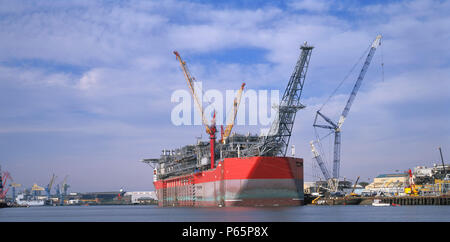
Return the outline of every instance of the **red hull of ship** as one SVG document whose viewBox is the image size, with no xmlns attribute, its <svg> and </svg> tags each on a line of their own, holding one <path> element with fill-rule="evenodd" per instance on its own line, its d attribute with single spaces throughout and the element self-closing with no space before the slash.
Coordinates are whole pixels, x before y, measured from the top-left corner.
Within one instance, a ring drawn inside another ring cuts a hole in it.
<svg viewBox="0 0 450 242">
<path fill-rule="evenodd" d="M 159 206 L 186 206 L 205 207 L 228 206 L 288 206 L 303 205 L 303 159 L 288 157 L 246 157 L 244 158 L 226 158 L 218 163 L 214 169 L 156 181 L 154 183 L 158 198 Z"/>
</svg>

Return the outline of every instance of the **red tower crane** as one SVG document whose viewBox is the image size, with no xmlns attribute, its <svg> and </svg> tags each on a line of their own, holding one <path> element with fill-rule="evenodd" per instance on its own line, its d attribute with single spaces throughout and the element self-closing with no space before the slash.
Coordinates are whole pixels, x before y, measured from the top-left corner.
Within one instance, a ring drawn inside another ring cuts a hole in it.
<svg viewBox="0 0 450 242">
<path fill-rule="evenodd" d="M 12 180 L 11 176 L 10 176 L 9 172 L 6 171 L 4 172 L 1 171 L 1 167 L 0 170 L 0 199 L 4 199 L 5 198 L 7 193 L 9 189 L 9 188 L 6 184 L 8 179 Z"/>
</svg>

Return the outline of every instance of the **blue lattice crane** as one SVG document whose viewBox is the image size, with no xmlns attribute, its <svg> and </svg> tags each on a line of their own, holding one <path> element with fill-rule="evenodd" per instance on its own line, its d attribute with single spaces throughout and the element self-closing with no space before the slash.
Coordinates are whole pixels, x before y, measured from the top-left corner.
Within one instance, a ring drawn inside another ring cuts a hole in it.
<svg viewBox="0 0 450 242">
<path fill-rule="evenodd" d="M 341 137 L 341 128 L 348 114 L 363 80 L 366 73 L 371 62 L 373 56 L 378 46 L 380 45 L 382 36 L 378 35 L 373 42 L 371 46 L 368 54 L 351 93 L 344 109 L 337 123 L 334 122 L 319 111 L 317 111 L 313 126 L 315 127 L 327 129 L 334 131 L 334 145 L 333 168 L 332 178 L 335 184 L 332 186 L 335 190 L 338 188 L 338 184 L 340 164 Z M 314 148 L 313 142 L 311 142 L 312 149 L 313 155 L 326 179 L 329 180 L 326 175 L 328 172 L 322 161 L 321 157 L 318 153 Z M 318 117 L 321 117 L 328 125 L 317 124 Z"/>
<path fill-rule="evenodd" d="M 58 196 L 60 205 L 64 205 L 64 199 L 65 199 L 67 195 L 67 191 L 69 186 L 67 183 L 67 180 L 68 176 L 67 174 L 61 184 L 61 186 L 60 188 L 58 183 L 58 187 L 57 189 L 58 193 Z"/>
<path fill-rule="evenodd" d="M 316 149 L 312 140 L 310 143 L 312 152 L 313 154 L 313 158 L 316 159 L 317 162 L 320 168 L 325 179 L 328 181 L 332 178 L 331 177 L 328 170 L 323 161 L 322 158 L 319 153 Z"/>
<path fill-rule="evenodd" d="M 51 191 L 54 181 L 56 177 L 55 174 L 53 174 L 51 179 L 48 185 L 47 185 L 45 189 L 47 196 L 47 200 L 50 200 L 51 195 Z"/>
<path fill-rule="evenodd" d="M 16 183 L 11 183 L 10 185 L 12 188 L 12 199 L 13 203 L 16 202 L 16 189 L 17 187 L 21 187 L 23 185 Z"/>
</svg>

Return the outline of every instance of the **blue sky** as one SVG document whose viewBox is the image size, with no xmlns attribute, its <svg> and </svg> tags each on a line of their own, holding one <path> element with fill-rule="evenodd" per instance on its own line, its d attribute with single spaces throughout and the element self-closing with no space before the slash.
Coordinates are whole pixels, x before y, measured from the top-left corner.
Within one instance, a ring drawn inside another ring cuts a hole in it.
<svg viewBox="0 0 450 242">
<path fill-rule="evenodd" d="M 449 106 L 450 102 L 450 32 L 449 1 L 247 1 L 6 1 L 0 0 L 0 148 L 0 165 L 11 173 L 16 182 L 30 187 L 34 182 L 44 186 L 55 172 L 61 181 L 68 174 L 73 191 L 131 190 L 152 190 L 152 169 L 138 160 L 158 156 L 163 148 L 174 148 L 194 142 L 196 137 L 204 132 L 202 127 L 172 126 L 169 113 L 176 104 L 170 102 L 171 93 L 178 89 L 188 89 L 172 50 L 177 50 L 187 60 L 191 71 L 206 89 L 238 89 L 243 79 L 249 89 L 284 89 L 291 74 L 299 53 L 299 45 L 306 41 L 314 46 L 303 96 L 307 108 L 298 113 L 291 143 L 296 145 L 296 155 L 305 158 L 305 178 L 312 181 L 319 173 L 314 169 L 308 142 L 315 137 L 312 126 L 314 114 L 379 33 L 383 34 L 382 46 L 377 51 L 347 120 L 343 127 L 341 175 L 354 180 L 358 175 L 367 180 L 379 174 L 403 170 L 419 165 L 431 165 L 439 161 L 438 146 L 442 146 L 444 155 L 450 152 Z M 336 120 L 356 79 L 358 67 L 323 110 Z M 256 127 L 236 126 L 236 131 L 245 132 Z M 384 61 L 384 81 L 381 74 L 381 55 Z"/>
</svg>

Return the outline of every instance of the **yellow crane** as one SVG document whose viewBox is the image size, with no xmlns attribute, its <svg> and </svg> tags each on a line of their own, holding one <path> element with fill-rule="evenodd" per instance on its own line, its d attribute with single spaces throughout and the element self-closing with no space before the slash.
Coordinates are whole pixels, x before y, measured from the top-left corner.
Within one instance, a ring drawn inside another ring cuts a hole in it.
<svg viewBox="0 0 450 242">
<path fill-rule="evenodd" d="M 234 125 L 238 109 L 241 101 L 241 97 L 243 92 L 244 86 L 245 88 L 245 83 L 242 83 L 241 87 L 238 91 L 235 98 L 234 97 L 233 107 L 233 111 L 232 116 L 228 116 L 227 125 L 222 135 L 221 140 L 222 143 L 225 143 L 227 138 L 228 138 Z"/>
<path fill-rule="evenodd" d="M 356 186 L 359 180 L 360 176 L 358 176 L 356 182 L 355 182 L 351 192 L 349 195 L 350 196 L 356 196 L 358 195 L 354 193 Z"/>
<path fill-rule="evenodd" d="M 34 191 L 44 191 L 45 189 L 44 188 L 39 186 L 35 183 L 32 187 L 31 190 Z"/>
<path fill-rule="evenodd" d="M 202 122 L 204 126 L 205 124 L 206 130 L 206 131 L 210 136 L 210 143 L 211 165 L 211 169 L 215 168 L 214 167 L 215 161 L 215 141 L 216 137 L 215 134 L 217 131 L 215 123 L 215 110 L 214 112 L 211 124 L 208 124 L 208 123 L 204 114 L 204 112 L 201 101 L 196 94 L 194 87 L 194 83 L 193 82 L 196 78 L 192 77 L 188 69 L 185 61 L 183 61 L 181 57 L 177 51 L 172 52 L 176 55 L 177 60 L 178 60 L 183 71 L 185 77 L 187 81 L 188 85 L 197 107 L 201 114 Z"/>
<path fill-rule="evenodd" d="M 209 135 L 211 131 L 205 116 L 204 115 L 204 111 L 202 105 L 201 99 L 200 101 L 195 91 L 194 84 L 195 79 L 190 73 L 185 61 L 183 61 L 181 57 L 177 51 L 172 52 L 175 54 L 177 59 L 179 62 L 182 69 L 189 88 L 194 99 L 195 104 L 201 115 L 203 125 L 205 125 L 207 134 L 208 133 Z"/>
<path fill-rule="evenodd" d="M 311 201 L 313 202 L 310 203 L 314 204 L 317 204 L 318 200 L 322 197 L 319 195 L 318 197 Z"/>
<path fill-rule="evenodd" d="M 16 183 L 11 183 L 10 186 L 13 187 L 20 187 L 23 185 Z"/>
</svg>

